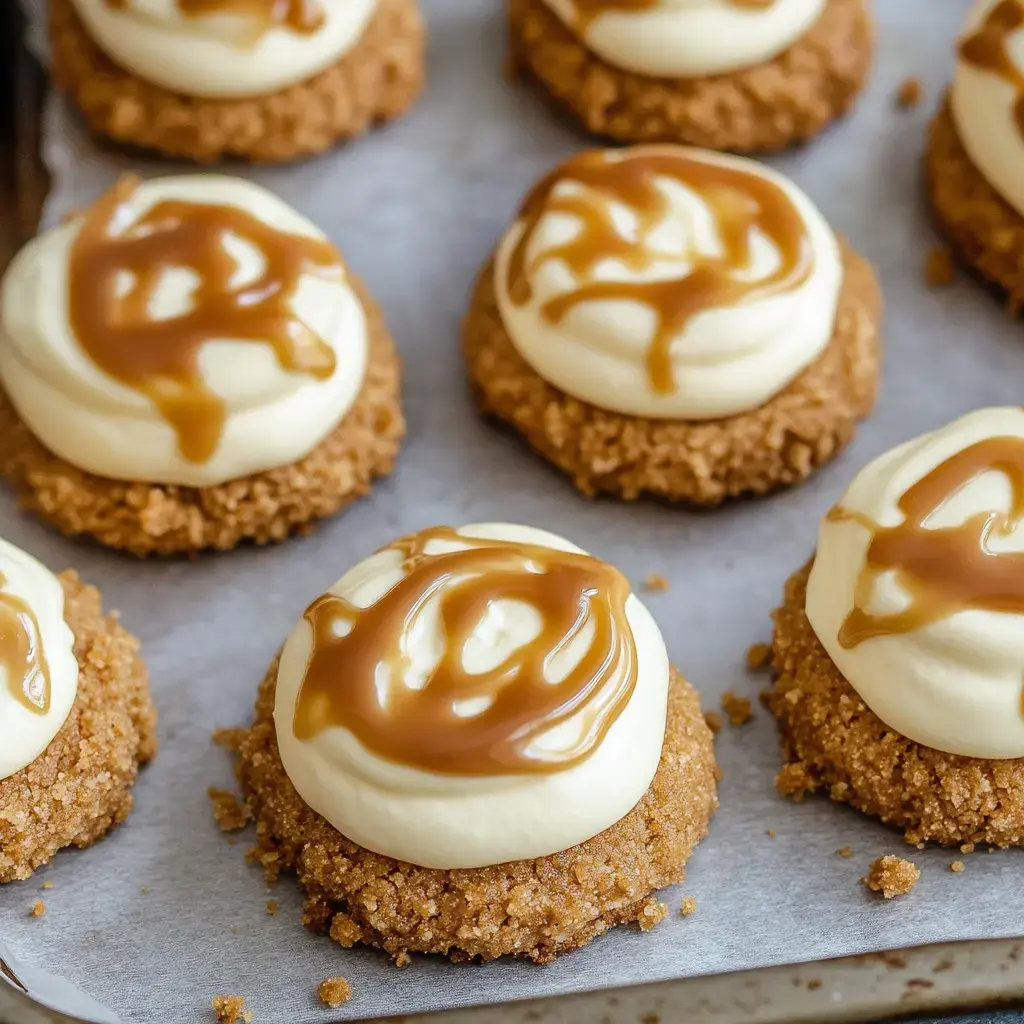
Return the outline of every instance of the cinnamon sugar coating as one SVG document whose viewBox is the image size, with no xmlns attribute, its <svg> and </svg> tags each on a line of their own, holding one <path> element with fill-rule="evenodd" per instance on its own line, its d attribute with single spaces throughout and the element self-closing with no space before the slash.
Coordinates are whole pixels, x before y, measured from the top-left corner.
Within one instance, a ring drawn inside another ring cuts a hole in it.
<svg viewBox="0 0 1024 1024">
<path fill-rule="evenodd" d="M 22 770 L 0 781 L 0 883 L 27 878 L 59 850 L 67 846 L 88 847 L 126 819 L 132 807 L 132 789 L 139 767 L 149 762 L 156 753 L 156 713 L 149 692 L 147 670 L 138 652 L 138 642 L 113 615 L 103 615 L 100 591 L 81 582 L 76 573 L 68 571 L 59 575 L 65 594 L 65 618 L 75 637 L 74 649 L 80 671 L 77 696 L 65 723 L 43 753 Z"/>
<path fill-rule="evenodd" d="M 631 501 L 644 493 L 701 506 L 714 506 L 731 497 L 768 493 L 798 483 L 836 455 L 853 436 L 857 424 L 874 406 L 879 372 L 881 296 L 872 266 L 843 242 L 844 279 L 832 340 L 817 360 L 777 395 L 755 411 L 719 419 L 696 421 L 648 419 L 605 410 L 570 396 L 546 381 L 519 355 L 502 322 L 495 294 L 493 261 L 481 273 L 463 329 L 463 349 L 481 412 L 513 426 L 542 455 L 569 475 L 583 494 L 610 493 Z"/>
<path fill-rule="evenodd" d="M 227 550 L 246 540 L 262 543 L 281 541 L 318 519 L 328 517 L 370 492 L 373 480 L 392 471 L 405 430 L 400 393 L 401 365 L 379 309 L 360 282 L 352 281 L 366 314 L 370 347 L 365 381 L 352 407 L 333 432 L 304 458 L 294 463 L 215 486 L 202 488 L 118 481 L 93 475 L 68 463 L 41 445 L 22 420 L 0 387 L 0 474 L 10 481 L 22 505 L 67 535 L 88 534 L 103 544 L 140 556 L 195 553 L 208 548 Z"/>
<path fill-rule="evenodd" d="M 931 841 L 950 846 L 980 842 L 1001 846 L 1024 845 L 1024 759 L 997 760 L 956 756 L 921 745 L 887 727 L 865 704 L 843 676 L 816 637 L 804 610 L 810 563 L 788 580 L 783 606 L 774 613 L 773 662 L 775 678 L 767 703 L 779 722 L 785 765 L 776 783 L 783 793 L 797 797 L 819 790 L 903 830 L 908 844 Z"/>
<path fill-rule="evenodd" d="M 68 93 L 92 130 L 118 143 L 153 150 L 170 157 L 211 164 L 227 157 L 271 164 L 309 157 L 406 112 L 421 92 L 424 78 L 424 28 L 417 0 L 382 0 L 357 44 L 329 68 L 307 80 L 268 96 L 233 99 L 200 98 L 174 93 L 119 67 L 92 41 L 69 0 L 49 0 L 49 21 L 53 76 L 57 87 Z"/>
<path fill-rule="evenodd" d="M 960 139 L 947 99 L 941 107 L 932 124 L 926 151 L 925 162 L 928 195 L 937 226 L 946 235 L 960 259 L 1006 292 L 1008 306 L 1015 311 L 1024 305 L 1024 217 L 999 194 L 970 159 Z"/>
<path fill-rule="evenodd" d="M 557 103 L 594 134 L 623 142 L 675 142 L 719 150 L 771 153 L 808 140 L 848 110 L 864 84 L 875 54 L 875 31 L 867 0 L 829 0 L 821 18 L 799 39 L 775 58 L 731 73 L 678 79 L 648 77 L 611 65 L 591 51 L 542 0 L 507 0 L 510 43 L 514 65 L 529 73 Z"/>
<path fill-rule="evenodd" d="M 590 841 L 551 856 L 476 869 L 431 870 L 381 856 L 352 843 L 303 802 L 288 779 L 279 756 L 273 719 L 277 666 L 275 661 L 259 689 L 253 726 L 241 746 L 237 773 L 257 823 L 258 845 L 254 855 L 272 875 L 283 869 L 294 870 L 306 892 L 303 923 L 348 947 L 360 942 L 386 949 L 400 966 L 412 951 L 439 953 L 457 961 L 517 954 L 543 964 L 581 946 L 616 925 L 635 921 L 651 928 L 664 914 L 649 894 L 684 878 L 683 866 L 702 837 L 717 804 L 712 736 L 702 717 L 698 694 L 672 669 L 666 739 L 658 771 L 647 793 L 623 819 Z"/>
</svg>

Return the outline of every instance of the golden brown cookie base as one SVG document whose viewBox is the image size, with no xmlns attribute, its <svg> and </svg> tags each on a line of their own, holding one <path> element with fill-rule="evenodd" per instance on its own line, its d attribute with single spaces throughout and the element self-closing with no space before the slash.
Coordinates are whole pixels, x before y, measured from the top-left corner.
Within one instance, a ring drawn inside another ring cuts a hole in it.
<svg viewBox="0 0 1024 1024">
<path fill-rule="evenodd" d="M 23 505 L 67 535 L 87 534 L 108 546 L 139 555 L 191 554 L 209 548 L 228 550 L 245 541 L 265 543 L 283 540 L 318 519 L 328 517 L 371 490 L 372 480 L 392 471 L 405 430 L 400 393 L 400 362 L 378 307 L 358 281 L 352 280 L 367 315 L 370 350 L 366 377 L 355 403 L 334 431 L 305 458 L 283 467 L 211 487 L 198 488 L 117 481 L 82 471 L 46 449 L 30 431 L 0 387 L 0 474 L 10 481 Z"/>
<path fill-rule="evenodd" d="M 258 162 L 287 162 L 323 152 L 336 144 L 406 112 L 422 89 L 424 73 L 424 28 L 416 0 L 383 0 L 355 47 L 322 73 L 270 96 L 224 100 L 179 95 L 140 78 L 112 62 L 89 37 L 70 0 L 51 0 L 49 7 L 53 78 L 58 87 L 69 94 L 92 130 L 122 144 L 154 150 L 168 156 L 209 164 L 228 157 Z"/>
<path fill-rule="evenodd" d="M 909 844 L 931 841 L 946 845 L 983 842 L 1001 846 L 1024 845 L 1024 760 L 993 760 L 955 756 L 918 744 L 887 727 L 866 705 L 842 675 L 815 635 L 804 610 L 810 563 L 788 580 L 783 606 L 774 613 L 773 662 L 775 678 L 768 705 L 779 721 L 785 765 L 777 782 L 780 791 L 798 798 L 817 790 L 904 830 Z"/>
<path fill-rule="evenodd" d="M 738 495 L 767 493 L 800 482 L 835 455 L 853 436 L 857 422 L 874 406 L 880 359 L 879 325 L 881 298 L 872 266 L 843 243 L 844 279 L 833 338 L 821 356 L 786 388 L 754 412 L 704 422 L 648 419 L 603 410 L 568 395 L 544 380 L 518 354 L 501 321 L 495 293 L 493 263 L 488 263 L 479 279 L 463 331 L 463 347 L 481 411 L 513 426 L 540 453 L 567 473 L 585 495 L 607 492 L 632 500 L 645 493 L 702 506 L 713 506 Z"/>
<path fill-rule="evenodd" d="M 675 142 L 719 150 L 773 152 L 807 140 L 847 111 L 864 85 L 875 52 L 874 25 L 866 0 L 830 0 L 819 21 L 800 39 L 775 58 L 752 67 L 725 74 L 682 79 L 652 78 L 614 67 L 589 50 L 542 0 L 508 0 L 509 32 L 513 63 L 535 77 L 556 103 L 576 118 L 593 134 L 624 142 Z"/>
<path fill-rule="evenodd" d="M 925 157 L 928 194 L 936 221 L 962 260 L 1005 291 L 1010 305 L 1014 310 L 1024 305 L 1024 217 L 1006 202 L 971 161 L 961 141 L 947 100 L 940 109 L 932 125 Z"/>
<path fill-rule="evenodd" d="M 665 745 L 658 771 L 646 795 L 623 819 L 590 841 L 553 856 L 477 869 L 444 870 L 421 868 L 373 853 L 349 841 L 300 799 L 281 765 L 273 721 L 277 665 L 275 661 L 260 688 L 253 727 L 242 740 L 238 775 L 257 822 L 258 857 L 269 869 L 294 869 L 307 894 L 303 922 L 313 930 L 327 932 L 344 947 L 360 942 L 384 948 L 401 963 L 408 951 L 439 953 L 460 960 L 518 954 L 543 963 L 583 945 L 615 925 L 641 919 L 653 891 L 682 880 L 684 864 L 703 835 L 717 803 L 713 739 L 703 719 L 697 693 L 673 669 Z"/>
<path fill-rule="evenodd" d="M 156 713 L 149 694 L 147 669 L 138 653 L 138 642 L 113 615 L 103 615 L 99 590 L 82 583 L 73 571 L 60 574 L 65 594 L 65 619 L 75 635 L 74 651 L 80 667 L 78 694 L 66 721 L 44 752 L 24 769 L 0 782 L 0 883 L 29 877 L 35 868 L 47 863 L 52 855 L 66 846 L 88 847 L 126 819 L 133 805 L 131 792 L 139 767 L 149 762 L 156 753 Z"/>
</svg>

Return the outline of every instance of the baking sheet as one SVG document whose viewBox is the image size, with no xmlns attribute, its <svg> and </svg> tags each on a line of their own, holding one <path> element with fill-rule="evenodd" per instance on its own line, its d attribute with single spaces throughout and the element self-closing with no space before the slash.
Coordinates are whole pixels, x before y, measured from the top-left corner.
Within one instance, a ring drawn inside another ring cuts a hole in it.
<svg viewBox="0 0 1024 1024">
<path fill-rule="evenodd" d="M 208 1021 L 214 993 L 244 994 L 258 1021 L 294 1024 L 437 1009 L 828 957 L 934 941 L 1017 935 L 1024 906 L 1018 851 L 973 855 L 959 876 L 947 870 L 955 852 L 909 851 L 925 874 L 909 899 L 882 904 L 856 883 L 870 861 L 883 852 L 907 853 L 899 834 L 820 798 L 797 807 L 777 797 L 771 783 L 780 761 L 772 722 L 760 706 L 752 723 L 718 736 L 722 808 L 688 868 L 687 882 L 663 894 L 673 913 L 649 935 L 623 927 L 547 968 L 514 962 L 475 966 L 422 958 L 398 972 L 379 951 L 342 949 L 299 926 L 300 894 L 290 878 L 274 887 L 279 913 L 268 917 L 263 877 L 214 826 L 205 789 L 232 783 L 229 757 L 208 739 L 213 727 L 245 722 L 266 664 L 304 606 L 361 556 L 395 536 L 434 523 L 502 519 L 531 523 L 565 535 L 625 570 L 637 585 L 652 571 L 668 576 L 672 589 L 644 597 L 666 634 L 671 656 L 715 707 L 725 689 L 753 697 L 766 681 L 745 671 L 745 648 L 769 633 L 768 617 L 787 575 L 810 554 L 818 520 L 862 462 L 895 443 L 978 406 L 1020 402 L 1024 330 L 971 278 L 939 292 L 923 287 L 923 262 L 931 239 L 920 195 L 920 158 L 926 124 L 950 70 L 952 45 L 967 0 L 880 0 L 880 65 L 854 116 L 806 150 L 770 162 L 795 178 L 878 269 L 887 297 L 887 359 L 879 408 L 847 452 L 798 491 L 701 515 L 653 503 L 587 502 L 515 438 L 478 421 L 466 391 L 456 338 L 471 281 L 528 187 L 550 166 L 587 143 L 524 87 L 503 79 L 503 21 L 495 0 L 424 0 L 431 32 L 429 89 L 414 114 L 368 139 L 301 167 L 248 172 L 323 225 L 380 300 L 406 362 L 409 440 L 396 474 L 364 502 L 303 541 L 186 562 L 140 562 L 59 538 L 2 500 L 1 533 L 58 569 L 73 565 L 100 588 L 144 643 L 160 713 L 161 754 L 137 784 L 137 808 L 122 830 L 90 851 L 63 853 L 29 881 L 0 888 L 0 933 L 21 960 L 61 973 L 130 1021 Z M 55 179 L 46 222 L 95 197 L 126 169 L 152 174 L 179 169 L 115 155 L 90 141 L 60 101 L 50 100 L 45 113 L 45 157 Z M 315 1000 L 316 983 L 334 973 L 351 979 L 356 996 L 330 1015 Z M 923 79 L 927 101 L 915 112 L 894 111 L 893 93 L 909 74 Z M 699 911 L 685 920 L 677 912 L 683 894 L 696 897 Z M 47 916 L 29 918 L 30 903 L 42 896 Z"/>
</svg>

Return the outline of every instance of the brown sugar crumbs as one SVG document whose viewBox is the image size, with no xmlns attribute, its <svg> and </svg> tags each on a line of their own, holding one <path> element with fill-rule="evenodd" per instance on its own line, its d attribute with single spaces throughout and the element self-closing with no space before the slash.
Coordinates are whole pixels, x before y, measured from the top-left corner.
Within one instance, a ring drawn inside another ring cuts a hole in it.
<svg viewBox="0 0 1024 1024">
<path fill-rule="evenodd" d="M 714 711 L 709 711 L 704 713 L 705 722 L 712 733 L 717 735 L 721 730 L 723 726 L 723 721 L 720 715 Z"/>
<path fill-rule="evenodd" d="M 940 245 L 935 245 L 928 251 L 925 269 L 925 279 L 928 286 L 938 288 L 947 287 L 953 283 L 956 273 L 956 269 L 952 251 L 947 247 Z"/>
<path fill-rule="evenodd" d="M 320 984 L 318 990 L 319 997 L 322 1003 L 331 1009 L 335 1009 L 351 999 L 353 991 L 349 982 L 344 977 L 332 977 L 323 980 Z"/>
<path fill-rule="evenodd" d="M 962 854 L 968 855 L 974 852 L 976 847 L 974 842 L 969 842 L 961 845 L 959 849 Z"/>
<path fill-rule="evenodd" d="M 690 916 L 697 910 L 697 902 L 694 897 L 688 896 L 689 897 L 684 897 L 681 903 L 681 914 L 684 916 Z"/>
<path fill-rule="evenodd" d="M 847 859 L 853 857 L 853 852 L 851 848 L 844 846 L 836 851 L 839 856 Z"/>
<path fill-rule="evenodd" d="M 731 726 L 739 727 L 747 723 L 752 716 L 751 700 L 737 696 L 729 690 L 722 696 L 722 707 L 725 712 Z"/>
<path fill-rule="evenodd" d="M 212 738 L 214 743 L 228 750 L 236 752 L 240 749 L 242 742 L 246 735 L 246 730 L 242 728 L 233 727 L 235 728 L 221 728 L 214 731 Z"/>
<path fill-rule="evenodd" d="M 41 888 L 45 890 L 53 889 L 54 885 L 54 881 L 43 881 Z"/>
<path fill-rule="evenodd" d="M 266 905 L 266 914 L 272 916 L 276 914 L 278 910 L 278 901 L 275 899 L 269 899 Z"/>
<path fill-rule="evenodd" d="M 955 873 L 963 873 L 965 866 L 963 862 L 964 861 L 956 860 L 950 864 L 950 870 Z"/>
<path fill-rule="evenodd" d="M 896 104 L 899 109 L 910 110 L 916 108 L 920 103 L 923 97 L 923 86 L 921 80 L 915 77 L 909 77 L 902 82 L 896 94 Z"/>
<path fill-rule="evenodd" d="M 759 671 L 763 670 L 769 666 L 771 659 L 771 648 L 769 644 L 761 642 L 753 644 L 748 650 L 746 654 L 746 664 L 748 669 L 752 671 Z"/>
<path fill-rule="evenodd" d="M 644 931 L 650 931 L 666 917 L 668 913 L 668 908 L 666 904 L 657 900 L 652 898 L 647 900 L 638 917 L 638 923 L 640 928 Z"/>
<path fill-rule="evenodd" d="M 236 831 L 246 827 L 251 817 L 249 809 L 233 792 L 210 787 L 207 792 L 213 806 L 214 817 L 219 828 L 223 831 Z"/>
<path fill-rule="evenodd" d="M 218 995 L 211 998 L 211 1005 L 214 1012 L 216 1021 L 220 1024 L 236 1024 L 240 1021 L 249 1024 L 252 1020 L 252 1013 L 244 1009 L 245 998 L 240 996 L 224 995 Z"/>
<path fill-rule="evenodd" d="M 664 575 L 658 574 L 651 574 L 646 577 L 644 586 L 646 590 L 653 592 L 664 592 L 670 589 L 670 582 Z"/>
<path fill-rule="evenodd" d="M 31 909 L 30 915 L 34 917 L 40 917 L 45 915 L 46 911 L 45 903 L 42 900 L 38 899 L 33 902 Z"/>
<path fill-rule="evenodd" d="M 881 893 L 885 899 L 906 895 L 913 889 L 920 877 L 920 870 L 911 861 L 892 855 L 886 855 L 875 860 L 871 865 L 867 876 L 862 881 L 871 891 Z"/>
</svg>

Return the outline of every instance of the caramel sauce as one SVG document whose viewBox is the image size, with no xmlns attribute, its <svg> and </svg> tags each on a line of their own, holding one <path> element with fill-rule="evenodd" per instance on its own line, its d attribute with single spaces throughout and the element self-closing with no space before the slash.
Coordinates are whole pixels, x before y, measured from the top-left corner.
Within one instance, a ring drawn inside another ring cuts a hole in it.
<svg viewBox="0 0 1024 1024">
<path fill-rule="evenodd" d="M 611 11 L 622 12 L 640 12 L 653 9 L 660 4 L 662 0 L 573 0 L 576 16 L 577 27 L 584 28 L 603 13 Z M 731 6 L 743 9 L 763 10 L 772 6 L 778 0 L 726 0 Z"/>
<path fill-rule="evenodd" d="M 296 703 L 292 729 L 299 740 L 308 740 L 331 726 L 348 729 L 368 750 L 385 760 L 429 772 L 465 777 L 556 772 L 580 763 L 595 750 L 631 699 L 637 679 L 636 649 L 624 609 L 631 585 L 617 570 L 589 556 L 531 545 L 465 537 L 444 526 L 396 542 L 407 575 L 376 603 L 365 610 L 329 592 L 316 600 L 304 613 L 313 630 L 313 647 Z M 463 667 L 467 644 L 492 602 L 501 600 L 522 601 L 537 610 L 543 623 L 539 634 L 491 670 L 472 675 Z M 444 643 L 441 659 L 420 690 L 401 685 L 411 665 L 403 646 L 418 616 L 436 597 Z M 565 752 L 537 754 L 528 749 L 545 732 L 579 715 L 586 726 L 575 745 Z M 587 629 L 593 631 L 590 643 L 578 664 L 558 683 L 549 682 L 545 670 L 553 657 Z M 386 697 L 379 696 L 375 682 L 379 665 L 389 665 L 396 683 Z M 425 549 L 431 540 L 454 541 L 469 548 L 428 556 Z M 459 716 L 457 707 L 468 700 L 487 705 L 473 715 Z M 338 637 L 336 625 L 349 622 L 352 631 Z"/>
<path fill-rule="evenodd" d="M 572 159 L 540 182 L 527 198 L 519 214 L 526 226 L 509 262 L 507 288 L 513 303 L 524 306 L 532 297 L 531 275 L 546 261 L 563 261 L 581 283 L 573 290 L 544 302 L 542 316 L 558 325 L 571 310 L 586 301 L 631 300 L 650 308 L 656 316 L 655 334 L 646 359 L 649 381 L 655 393 L 670 394 L 676 390 L 671 357 L 671 344 L 694 316 L 710 309 L 723 308 L 797 288 L 809 278 L 814 260 L 803 218 L 783 189 L 757 174 L 695 159 L 681 152 L 655 150 L 610 155 L 594 149 Z M 686 254 L 687 272 L 665 280 L 624 282 L 594 279 L 595 270 L 605 260 L 617 260 L 638 274 L 657 263 L 674 259 L 647 246 L 646 238 L 670 211 L 670 201 L 656 181 L 659 177 L 673 179 L 696 193 L 713 210 L 723 251 L 722 255 Z M 527 256 L 537 225 L 548 214 L 568 214 L 582 226 L 570 241 L 541 252 L 531 262 Z M 735 275 L 749 268 L 752 261 L 752 230 L 759 229 L 779 251 L 779 266 L 760 280 L 742 280 Z M 612 203 L 626 205 L 638 222 L 637 230 L 624 237 L 613 219 Z M 581 190 L 555 195 L 557 187 L 570 182 Z"/>
<path fill-rule="evenodd" d="M 828 515 L 831 521 L 853 520 L 872 533 L 864 568 L 856 584 L 854 606 L 841 627 L 838 640 L 846 650 L 874 637 L 912 632 L 968 609 L 1024 615 L 1024 552 L 992 552 L 988 539 L 1008 535 L 1024 520 L 1024 439 L 1011 435 L 982 440 L 946 460 L 906 491 L 897 504 L 905 519 L 897 526 L 883 528 L 861 513 L 835 507 Z M 1012 486 L 1011 512 L 983 512 L 972 516 L 961 525 L 930 529 L 926 523 L 955 494 L 989 470 L 1004 473 Z M 867 611 L 876 581 L 886 572 L 895 572 L 899 584 L 911 599 L 904 611 L 876 616 Z"/>
<path fill-rule="evenodd" d="M 1024 6 L 1017 0 L 1002 0 L 988 14 L 975 33 L 962 40 L 959 49 L 960 58 L 977 69 L 997 75 L 1013 87 L 1018 94 L 1014 107 L 1014 118 L 1019 131 L 1024 135 L 1024 76 L 1018 68 L 1009 50 L 1009 37 L 1024 27 Z"/>
<path fill-rule="evenodd" d="M 322 0 L 176 0 L 178 9 L 184 16 L 195 17 L 219 14 L 233 14 L 245 17 L 256 23 L 260 30 L 256 38 L 273 28 L 282 27 L 298 33 L 310 35 L 318 31 L 324 23 L 326 16 Z M 116 10 L 125 10 L 128 6 L 128 0 L 106 0 L 107 6 Z"/>
<path fill-rule="evenodd" d="M 40 714 L 47 714 L 50 705 L 51 685 L 49 669 L 43 649 L 39 624 L 30 606 L 20 597 L 2 591 L 7 581 L 0 572 L 0 664 L 4 668 L 11 693 L 18 702 L 30 711 Z"/>
<path fill-rule="evenodd" d="M 235 206 L 163 200 L 132 222 L 127 204 L 138 183 L 125 179 L 87 211 L 71 251 L 69 274 L 69 311 L 73 334 L 89 358 L 108 375 L 149 398 L 176 433 L 181 457 L 196 464 L 207 461 L 217 449 L 226 419 L 225 402 L 204 383 L 199 363 L 199 351 L 207 341 L 258 342 L 271 347 L 281 368 L 326 380 L 335 371 L 336 359 L 332 347 L 297 318 L 289 306 L 305 274 L 341 275 L 340 257 L 330 242 L 281 232 Z M 199 279 L 188 311 L 168 319 L 154 319 L 150 306 L 167 270 L 183 268 Z M 256 279 L 239 287 L 232 283 L 238 265 L 223 243 L 230 234 L 256 248 L 266 263 Z"/>
</svg>

